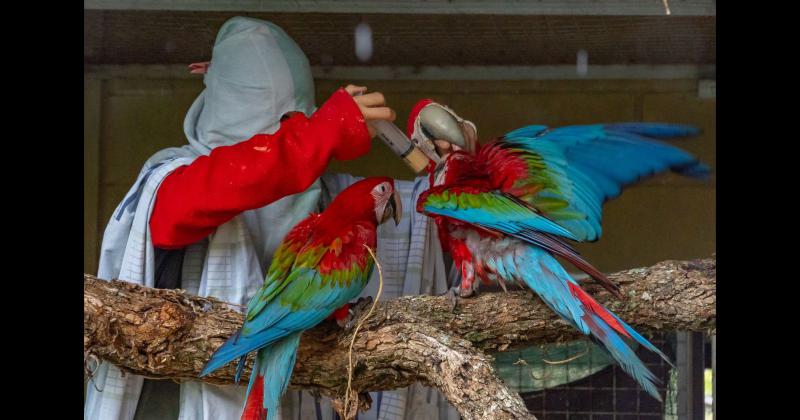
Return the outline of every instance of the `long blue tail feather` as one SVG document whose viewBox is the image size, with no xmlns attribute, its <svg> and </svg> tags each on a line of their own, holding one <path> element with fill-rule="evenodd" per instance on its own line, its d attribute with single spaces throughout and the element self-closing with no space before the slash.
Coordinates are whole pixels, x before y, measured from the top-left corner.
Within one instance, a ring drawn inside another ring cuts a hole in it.
<svg viewBox="0 0 800 420">
<path fill-rule="evenodd" d="M 289 335 L 270 346 L 259 351 L 262 357 L 261 373 L 264 379 L 264 406 L 267 410 L 267 420 L 273 420 L 277 418 L 277 410 L 280 405 L 281 398 L 288 386 L 296 360 L 296 356 L 300 338 L 302 332 L 297 332 Z"/>
<path fill-rule="evenodd" d="M 234 381 L 237 385 L 240 381 L 241 376 L 244 370 L 246 360 L 246 356 L 242 356 L 239 360 L 235 374 Z"/>
<path fill-rule="evenodd" d="M 558 262 L 550 254 L 535 246 L 527 246 L 525 253 L 511 253 L 502 259 L 502 264 L 498 264 L 499 260 L 493 263 L 499 268 L 498 273 L 508 281 L 515 278 L 522 279 L 550 308 L 583 333 L 597 340 L 619 365 L 639 383 L 642 387 L 656 399 L 662 400 L 655 386 L 658 380 L 644 365 L 623 337 L 603 319 L 602 315 L 583 302 L 570 288 L 570 284 L 576 288 L 577 284 Z M 667 356 L 613 313 L 597 304 L 603 310 L 617 321 L 633 340 L 659 355 L 671 364 Z M 583 292 L 585 300 L 588 295 Z"/>
<path fill-rule="evenodd" d="M 232 336 L 214 353 L 201 372 L 200 377 L 207 375 L 235 360 L 261 348 L 271 345 L 283 337 L 284 331 L 274 329 L 272 330 L 267 330 L 259 334 L 251 336 L 244 336 L 238 333 L 238 332 Z"/>
<path fill-rule="evenodd" d="M 659 401 L 663 401 L 657 389 L 656 385 L 661 382 L 642 362 L 635 353 L 633 349 L 625 342 L 623 338 L 599 317 L 592 315 L 587 322 L 595 339 L 601 343 L 601 347 L 613 357 L 624 371 L 633 377 L 645 391 Z"/>
<path fill-rule="evenodd" d="M 266 420 L 275 420 L 282 396 L 288 386 L 296 360 L 296 354 L 302 332 L 298 332 L 289 335 L 270 346 L 258 350 L 248 384 L 246 394 L 245 413 L 247 413 L 250 403 L 256 404 L 260 401 L 262 406 L 266 411 Z M 258 389 L 256 382 L 258 379 L 262 380 L 263 388 L 263 395 L 250 395 Z M 255 409 L 259 416 L 264 414 Z"/>
</svg>

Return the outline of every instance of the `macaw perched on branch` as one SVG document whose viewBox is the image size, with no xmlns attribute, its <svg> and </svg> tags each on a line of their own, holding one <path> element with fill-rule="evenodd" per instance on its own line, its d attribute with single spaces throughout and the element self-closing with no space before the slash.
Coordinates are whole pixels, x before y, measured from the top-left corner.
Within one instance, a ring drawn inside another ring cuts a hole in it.
<svg viewBox="0 0 800 420">
<path fill-rule="evenodd" d="M 214 353 L 200 375 L 207 375 L 234 360 L 239 359 L 236 377 L 237 382 L 242 372 L 246 355 L 254 350 L 257 354 L 247 391 L 248 395 L 242 419 L 274 419 L 280 399 L 288 385 L 295 362 L 296 352 L 302 332 L 313 327 L 361 293 L 371 275 L 374 263 L 365 247 L 376 248 L 376 227 L 392 218 L 398 224 L 402 216 L 401 201 L 391 178 L 373 177 L 356 182 L 340 193 L 322 214 L 313 214 L 299 223 L 288 233 L 275 253 L 264 284 L 260 290 L 249 302 L 243 327 Z"/>
<path fill-rule="evenodd" d="M 693 177 L 705 177 L 710 169 L 685 151 L 652 139 L 696 135 L 699 131 L 689 126 L 653 123 L 602 124 L 556 128 L 534 125 L 518 129 L 482 146 L 477 144 L 475 128 L 447 108 L 430 100 L 422 100 L 415 106 L 409 119 L 408 135 L 416 143 L 448 141 L 455 150 L 437 167 L 430 166 L 432 188 L 420 195 L 416 210 L 435 219 L 442 245 L 451 255 L 461 272 L 460 295 L 467 298 L 478 289 L 476 278 L 486 283 L 498 283 L 504 290 L 507 283 L 525 284 L 559 315 L 606 350 L 648 393 L 660 400 L 654 383 L 657 379 L 638 358 L 627 342 L 635 341 L 669 361 L 665 355 L 632 328 L 597 302 L 578 285 L 554 257 L 561 256 L 621 298 L 616 285 L 580 256 L 567 241 L 595 241 L 601 236 L 601 209 L 604 202 L 619 195 L 622 188 L 644 177 L 669 170 Z"/>
</svg>

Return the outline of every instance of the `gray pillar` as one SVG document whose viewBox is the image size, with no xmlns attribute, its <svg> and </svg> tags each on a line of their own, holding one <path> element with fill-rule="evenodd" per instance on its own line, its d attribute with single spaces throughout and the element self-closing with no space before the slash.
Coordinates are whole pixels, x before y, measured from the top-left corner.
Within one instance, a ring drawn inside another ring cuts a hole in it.
<svg viewBox="0 0 800 420">
<path fill-rule="evenodd" d="M 704 420 L 704 381 L 703 334 L 692 332 L 677 332 L 677 357 L 678 385 L 677 390 L 678 410 L 677 414 L 679 420 Z"/>
</svg>

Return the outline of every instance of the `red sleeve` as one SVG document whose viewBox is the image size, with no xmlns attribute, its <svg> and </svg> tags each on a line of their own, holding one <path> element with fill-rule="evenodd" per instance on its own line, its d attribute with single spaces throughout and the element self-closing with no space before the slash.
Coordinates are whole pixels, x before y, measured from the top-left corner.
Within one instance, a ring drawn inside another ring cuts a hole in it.
<svg viewBox="0 0 800 420">
<path fill-rule="evenodd" d="M 323 173 L 332 157 L 341 160 L 355 159 L 369 151 L 371 143 L 364 119 L 356 103 L 344 89 L 339 89 L 309 119 L 300 112 L 283 121 L 278 131 L 271 135 L 259 134 L 248 140 L 234 145 L 217 147 L 207 156 L 201 156 L 189 165 L 178 167 L 163 180 L 157 192 L 156 199 L 149 223 L 154 246 L 162 248 L 179 248 L 195 242 L 209 235 L 219 226 L 244 211 L 262 207 L 286 196 L 304 191 Z"/>
</svg>

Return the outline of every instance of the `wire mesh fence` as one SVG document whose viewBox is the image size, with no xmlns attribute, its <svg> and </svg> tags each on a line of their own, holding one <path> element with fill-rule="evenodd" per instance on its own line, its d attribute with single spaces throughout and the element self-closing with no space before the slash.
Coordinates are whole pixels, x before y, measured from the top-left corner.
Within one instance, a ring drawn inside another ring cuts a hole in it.
<svg viewBox="0 0 800 420">
<path fill-rule="evenodd" d="M 529 410 L 541 420 L 647 420 L 664 419 L 668 420 L 699 419 L 712 420 L 714 416 L 714 355 L 711 336 L 698 333 L 671 333 L 653 334 L 647 338 L 676 363 L 674 368 L 657 355 L 643 348 L 638 348 L 636 353 L 659 380 L 658 391 L 663 401 L 657 400 L 642 390 L 634 380 L 611 360 L 605 352 L 587 340 L 539 346 L 496 354 L 497 371 L 509 386 L 521 394 Z"/>
<path fill-rule="evenodd" d="M 606 353 L 587 340 L 544 346 L 540 346 L 499 354 L 496 358 L 498 373 L 512 388 L 520 392 L 529 410 L 541 420 L 652 420 L 666 418 L 677 418 L 677 395 L 676 388 L 677 369 L 673 369 L 657 355 L 642 348 L 637 349 L 637 354 L 660 381 L 658 390 L 663 402 L 659 401 L 643 391 L 631 377 L 611 361 Z M 675 361 L 676 351 L 675 333 L 653 334 L 649 339 L 671 359 Z"/>
</svg>

